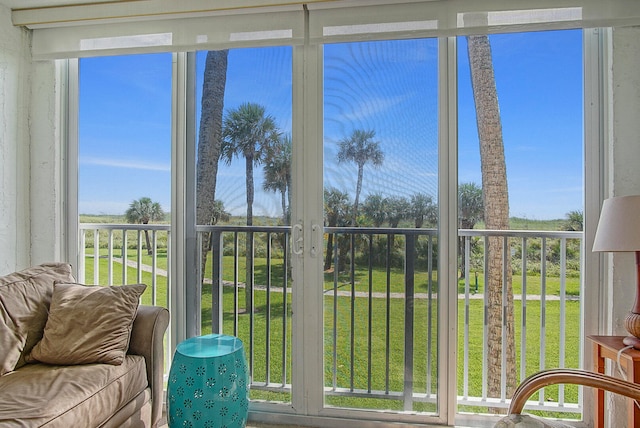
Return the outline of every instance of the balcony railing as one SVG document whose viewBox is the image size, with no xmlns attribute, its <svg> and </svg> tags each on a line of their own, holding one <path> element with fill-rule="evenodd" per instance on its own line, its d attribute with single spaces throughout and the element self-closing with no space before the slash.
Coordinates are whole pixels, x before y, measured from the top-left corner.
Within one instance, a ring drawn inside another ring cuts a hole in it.
<svg viewBox="0 0 640 428">
<path fill-rule="evenodd" d="M 500 237 L 508 250 L 503 253 L 503 264 L 512 270 L 518 381 L 538 370 L 553 367 L 579 367 L 580 331 L 581 232 L 459 230 L 459 279 L 456 284 L 438 284 L 438 235 L 435 229 L 325 228 L 325 249 L 330 240 L 329 256 L 324 252 L 325 392 L 329 405 L 333 398 L 383 399 L 399 410 L 415 410 L 417 402 L 428 410 L 437 400 L 438 312 L 448 309 L 438 307 L 438 294 L 443 286 L 458 287 L 458 403 L 460 411 L 484 412 L 488 407 L 508 407 L 505 368 L 501 371 L 502 386 L 500 396 L 490 398 L 486 387 L 490 371 L 487 362 L 488 313 L 486 275 L 488 237 Z M 201 333 L 223 332 L 241 337 L 245 341 L 252 382 L 252 397 L 283 402 L 290 399 L 291 347 L 291 294 L 296 288 L 291 282 L 290 227 L 197 226 L 200 263 L 207 257 L 199 309 Z M 170 231 L 167 225 L 129 225 L 81 224 L 79 280 L 103 284 L 145 282 L 151 287 L 144 299 L 153 304 L 166 305 L 169 283 Z M 580 393 L 577 387 L 563 386 L 540 392 L 528 409 L 580 414 Z M 145 230 L 149 231 L 150 250 L 146 248 Z M 508 309 L 504 299 L 503 312 Z"/>
</svg>

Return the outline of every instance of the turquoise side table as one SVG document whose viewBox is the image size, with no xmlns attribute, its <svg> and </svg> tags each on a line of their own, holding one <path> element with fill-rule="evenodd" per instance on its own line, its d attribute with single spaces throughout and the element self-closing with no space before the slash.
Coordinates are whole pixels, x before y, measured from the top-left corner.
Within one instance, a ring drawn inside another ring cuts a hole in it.
<svg viewBox="0 0 640 428">
<path fill-rule="evenodd" d="M 189 427 L 218 428 L 245 427 L 247 419 L 249 398 L 249 378 L 243 344 L 241 340 L 233 336 L 213 334 L 188 339 L 178 344 L 172 360 L 167 387 L 167 418 L 169 427 Z"/>
</svg>

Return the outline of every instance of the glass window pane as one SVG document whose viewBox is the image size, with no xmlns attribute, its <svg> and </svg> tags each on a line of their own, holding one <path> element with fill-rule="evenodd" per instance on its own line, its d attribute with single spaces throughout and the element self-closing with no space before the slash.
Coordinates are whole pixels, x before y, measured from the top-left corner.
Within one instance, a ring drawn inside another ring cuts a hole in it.
<svg viewBox="0 0 640 428">
<path fill-rule="evenodd" d="M 502 400 L 509 398 L 520 380 L 541 369 L 564 367 L 578 368 L 580 364 L 580 291 L 583 196 L 583 83 L 582 30 L 569 30 L 466 37 L 458 37 L 459 239 L 459 317 L 458 390 L 460 411 L 487 412 L 487 406 L 477 406 L 478 397 L 494 400 L 496 407 L 506 407 Z M 540 402 L 557 403 L 563 417 L 579 417 L 577 386 L 560 386 L 541 393 Z M 518 230 L 498 236 L 495 230 Z"/>
<path fill-rule="evenodd" d="M 438 44 L 436 39 L 421 39 L 324 45 L 324 129 L 325 249 L 325 405 L 334 407 L 378 410 L 415 411 L 438 414 L 437 309 L 437 278 L 438 100 Z"/>
<path fill-rule="evenodd" d="M 142 302 L 167 306 L 168 235 L 171 204 L 171 87 L 172 54 L 160 54 L 100 57 L 81 59 L 79 63 L 79 93 L 78 202 L 84 251 L 80 256 L 79 279 L 88 283 L 111 284 L 142 282 L 148 285 Z M 99 231 L 82 225 L 84 223 L 132 224 L 125 226 L 105 228 Z M 123 258 L 135 266 L 123 269 Z M 140 224 L 153 224 L 152 229 L 140 228 Z"/>
<path fill-rule="evenodd" d="M 197 115 L 198 131 L 196 168 L 197 172 L 196 199 L 197 225 L 204 226 L 199 234 L 202 269 L 203 273 L 201 333 L 220 332 L 240 337 L 244 342 L 252 381 L 250 398 L 279 402 L 291 402 L 291 315 L 289 237 L 289 218 L 292 144 L 291 137 L 292 115 L 292 47 L 269 47 L 205 52 L 197 52 Z M 219 292 L 222 297 L 223 320 L 219 332 L 212 319 L 212 307 Z M 222 291 L 214 291 L 213 283 L 222 285 Z M 222 225 L 227 227 L 223 232 L 216 228 Z"/>
</svg>

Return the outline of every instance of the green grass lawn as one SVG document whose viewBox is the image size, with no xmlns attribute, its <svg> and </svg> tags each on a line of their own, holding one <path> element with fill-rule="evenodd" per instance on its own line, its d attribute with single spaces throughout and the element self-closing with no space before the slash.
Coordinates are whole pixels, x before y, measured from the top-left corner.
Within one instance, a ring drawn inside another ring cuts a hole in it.
<svg viewBox="0 0 640 428">
<path fill-rule="evenodd" d="M 335 366 L 338 387 L 360 389 L 385 390 L 387 383 L 390 391 L 403 391 L 405 307 L 403 299 L 392 299 L 388 312 L 385 298 L 371 299 L 371 314 L 368 299 L 359 297 L 353 302 L 355 323 L 351 324 L 351 298 L 339 296 L 336 303 L 337 345 L 337 358 L 334 366 L 333 345 L 334 297 L 326 292 L 324 301 L 325 329 L 325 386 L 331 387 Z M 291 295 L 288 296 L 287 311 L 283 311 L 283 292 L 273 292 L 267 302 L 267 293 L 259 288 L 254 291 L 256 314 L 252 316 L 246 314 L 234 315 L 234 300 L 244 307 L 244 288 L 224 287 L 224 333 L 238 335 L 245 344 L 248 359 L 252 362 L 254 383 L 269 381 L 276 384 L 284 382 L 291 383 Z M 560 301 L 546 302 L 546 329 L 544 362 L 540 363 L 540 301 L 527 301 L 527 324 L 526 375 L 543 368 L 559 366 L 559 350 L 564 347 L 567 367 L 579 367 L 579 301 L 566 301 L 566 342 L 560 343 L 558 330 Z M 436 300 L 429 308 L 427 299 L 416 299 L 414 307 L 414 392 L 437 392 L 437 325 L 438 311 Z M 469 396 L 480 396 L 482 391 L 482 375 L 483 300 L 471 300 L 469 308 Z M 402 410 L 402 401 L 328 396 L 327 403 L 334 406 Z M 151 274 L 143 271 L 141 281 L 149 286 L 143 296 L 143 303 L 167 306 L 167 277 L 157 276 L 155 303 L 152 301 Z M 464 300 L 460 300 L 458 307 L 458 394 L 463 394 L 464 342 Z M 202 334 L 211 333 L 211 286 L 204 285 L 202 299 Z M 291 396 L 285 392 L 273 392 L 251 389 L 251 398 L 288 402 Z M 403 292 L 404 276 L 400 268 L 390 271 L 389 285 L 392 292 Z M 372 289 L 377 292 L 385 292 L 387 287 L 386 271 L 375 269 L 372 278 Z M 264 259 L 256 258 L 256 284 L 265 284 L 268 270 Z M 272 287 L 281 287 L 282 262 L 274 259 L 271 269 Z M 356 270 L 356 291 L 368 291 L 368 271 Z M 536 295 L 540 289 L 540 276 L 527 276 L 527 293 Z M 233 281 L 233 258 L 224 256 L 224 280 Z M 522 309 L 518 301 L 515 306 L 516 342 L 520 341 Z M 107 284 L 107 258 L 99 258 L 99 283 Z M 417 272 L 416 292 L 426 292 L 427 272 Z M 558 294 L 559 278 L 548 277 L 546 286 L 548 294 Z M 116 262 L 112 265 L 114 284 L 122 284 L 122 264 Z M 86 257 L 86 283 L 93 283 L 93 257 Z M 566 387 L 565 397 L 566 402 L 577 402 L 577 387 Z M 580 281 L 576 278 L 567 278 L 567 290 L 578 294 Z M 544 398 L 558 400 L 558 387 L 548 387 Z M 435 411 L 434 404 L 418 403 L 413 408 L 420 411 Z M 138 280 L 135 269 L 127 268 L 127 282 L 132 283 Z M 522 278 L 514 275 L 513 283 L 514 293 L 520 294 Z M 166 253 L 158 253 L 158 269 L 166 269 Z M 325 289 L 333 289 L 334 275 L 329 273 L 325 275 Z M 245 281 L 243 259 L 239 259 L 239 282 Z M 338 284 L 350 288 L 348 278 L 340 276 Z M 388 360 L 386 328 L 387 318 L 390 325 Z M 431 325 L 431 355 L 428 355 L 428 329 Z M 141 262 L 150 265 L 152 260 L 145 254 Z M 478 288 L 481 294 L 484 284 L 480 275 Z M 458 284 L 459 292 L 464 292 L 464 282 Z M 518 344 L 516 348 L 518 363 L 521 351 Z M 252 327 L 254 332 L 252 342 L 249 334 Z M 130 260 L 135 260 L 135 254 L 129 253 Z M 286 360 L 283 364 L 283 342 Z M 368 331 L 374 332 L 369 339 Z"/>
<path fill-rule="evenodd" d="M 390 292 L 404 292 L 404 272 L 402 268 L 390 268 Z M 254 273 L 255 284 L 267 284 L 268 268 L 265 258 L 257 258 L 253 261 L 255 266 Z M 535 273 L 527 273 L 526 278 L 526 294 L 536 295 L 540 294 L 543 284 L 541 276 Z M 356 291 L 368 291 L 369 285 L 369 277 L 368 270 L 357 266 L 354 278 Z M 374 292 L 386 292 L 387 286 L 387 280 L 386 271 L 379 269 L 374 270 L 372 285 Z M 283 266 L 282 259 L 272 259 L 271 270 L 271 279 L 273 286 L 281 286 L 283 274 Z M 415 293 L 428 293 L 428 272 L 423 269 L 417 269 L 415 280 Z M 546 295 L 560 295 L 561 281 L 558 276 L 546 276 L 545 285 Z M 574 296 L 580 295 L 580 277 L 565 277 L 565 291 L 567 295 Z M 223 279 L 230 282 L 234 280 L 234 258 L 230 256 L 223 256 Z M 484 276 L 481 271 L 477 276 L 478 288 L 477 293 L 475 287 L 475 275 L 471 276 L 469 285 L 471 294 L 484 292 Z M 167 258 L 166 249 L 158 249 L 156 260 L 158 269 L 167 270 Z M 514 294 L 522 294 L 523 277 L 521 274 L 513 274 L 512 285 Z M 238 258 L 238 282 L 245 283 L 245 258 Z M 337 280 L 338 286 L 343 287 L 351 284 L 350 275 L 346 273 L 339 273 Z M 325 290 L 333 288 L 334 275 L 331 271 L 324 274 Z M 114 263 L 114 280 L 119 285 L 122 272 L 120 263 Z M 88 279 L 93 277 L 93 258 L 87 258 L 86 266 Z M 143 264 L 151 266 L 153 258 L 144 251 L 141 259 Z M 461 278 L 458 282 L 458 293 L 465 293 L 465 280 Z M 137 255 L 134 250 L 129 250 L 127 256 L 130 261 L 137 262 Z M 106 268 L 100 267 L 101 283 L 106 283 Z M 207 263 L 206 277 L 211 278 L 211 263 Z M 107 257 L 107 249 L 101 249 L 99 254 L 103 257 Z M 437 281 L 437 271 L 432 271 L 432 281 Z M 135 275 L 128 274 L 129 281 L 136 279 L 135 272 L 130 269 Z M 114 250 L 114 257 L 121 257 L 120 250 Z"/>
</svg>

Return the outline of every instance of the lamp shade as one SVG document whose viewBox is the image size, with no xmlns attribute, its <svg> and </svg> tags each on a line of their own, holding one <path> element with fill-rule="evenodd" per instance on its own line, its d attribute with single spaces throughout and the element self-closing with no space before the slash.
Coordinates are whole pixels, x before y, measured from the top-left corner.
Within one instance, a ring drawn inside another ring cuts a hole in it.
<svg viewBox="0 0 640 428">
<path fill-rule="evenodd" d="M 609 252 L 640 251 L 640 195 L 634 195 L 609 198 L 604 201 L 594 241 L 593 248 L 593 252 Z"/>
</svg>

